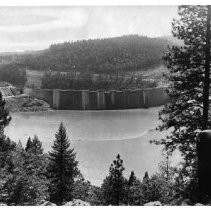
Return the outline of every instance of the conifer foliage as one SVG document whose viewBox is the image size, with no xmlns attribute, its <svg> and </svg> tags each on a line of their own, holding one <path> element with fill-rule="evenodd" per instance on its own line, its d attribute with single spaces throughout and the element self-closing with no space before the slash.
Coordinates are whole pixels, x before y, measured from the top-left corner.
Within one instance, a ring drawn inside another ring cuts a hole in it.
<svg viewBox="0 0 211 210">
<path fill-rule="evenodd" d="M 116 160 L 114 160 L 110 167 L 109 174 L 105 179 L 103 182 L 102 187 L 103 194 L 104 200 L 105 205 L 113 205 L 117 206 L 123 203 L 125 198 L 125 190 L 126 192 L 125 185 L 126 181 L 123 175 L 123 171 L 126 169 L 123 166 L 123 160 L 121 159 L 119 153 L 116 158 Z"/>
<path fill-rule="evenodd" d="M 54 71 L 70 71 L 83 72 L 85 71 L 99 73 L 108 73 L 120 71 L 135 71 L 156 67 L 162 64 L 162 54 L 166 49 L 168 44 L 172 44 L 168 40 L 160 38 L 149 38 L 144 36 L 134 35 L 125 36 L 102 39 L 84 40 L 73 42 L 66 42 L 52 45 L 47 49 L 34 54 L 24 54 L 20 56 L 18 61 L 25 67 L 32 69 L 43 70 L 50 69 Z"/>
<path fill-rule="evenodd" d="M 49 194 L 50 192 L 50 201 L 59 205 L 61 205 L 63 202 L 72 200 L 72 195 L 74 183 L 74 178 L 78 175 L 79 171 L 77 167 L 78 163 L 76 160 L 76 154 L 74 153 L 74 149 L 70 149 L 70 143 L 66 133 L 66 130 L 63 124 L 64 123 L 61 123 L 58 131 L 55 135 L 55 138 L 54 143 L 52 147 L 52 151 L 49 154 L 49 158 L 50 160 L 48 170 L 50 181 Z"/>
<path fill-rule="evenodd" d="M 6 127 L 9 123 L 11 120 L 11 115 L 10 117 L 9 112 L 8 110 L 5 106 L 5 102 L 6 103 L 4 99 L 3 98 L 1 91 L 0 94 L 0 130 L 2 134 L 4 127 Z"/>
<path fill-rule="evenodd" d="M 35 155 L 42 154 L 43 152 L 42 144 L 40 140 L 39 142 L 38 136 L 36 134 L 32 140 L 31 139 L 30 137 L 28 138 L 25 150 L 28 152 L 31 152 L 35 154 Z"/>
<path fill-rule="evenodd" d="M 9 152 L 15 147 L 15 143 L 13 142 L 8 138 L 4 135 L 4 128 L 8 125 L 11 120 L 11 115 L 10 117 L 9 112 L 5 106 L 5 102 L 6 103 L 2 96 L 2 94 L 0 91 L 0 168 L 4 166 L 6 158 Z"/>
<path fill-rule="evenodd" d="M 205 66 L 206 32 L 207 6 L 199 5 L 190 5 L 186 6 L 178 6 L 178 19 L 172 21 L 172 34 L 177 38 L 184 41 L 184 45 L 179 47 L 175 46 L 171 47 L 164 57 L 168 68 L 170 72 L 167 77 L 169 81 L 169 85 L 167 92 L 170 98 L 170 103 L 166 105 L 164 109 L 160 113 L 160 117 L 162 124 L 159 128 L 160 131 L 169 130 L 169 135 L 165 138 L 157 142 L 163 145 L 168 152 L 172 152 L 179 149 L 184 159 L 184 168 L 185 174 L 189 177 L 194 175 L 196 171 L 196 144 L 198 132 L 203 129 L 203 102 L 204 98 L 203 91 L 203 83 L 205 75 Z M 211 126 L 210 118 L 211 114 L 209 108 L 208 119 L 208 127 Z"/>
<path fill-rule="evenodd" d="M 38 204 L 44 200 L 48 199 L 48 181 L 46 175 L 47 159 L 43 153 L 36 153 L 32 150 L 28 151 L 24 150 L 21 142 L 19 141 L 14 150 L 11 152 L 9 161 L 7 161 L 7 169 L 8 177 L 4 186 L 4 191 L 5 189 L 7 195 L 6 200 L 7 203 L 15 205 L 33 205 Z M 37 139 L 39 142 L 38 138 Z"/>
<path fill-rule="evenodd" d="M 134 171 L 131 171 L 130 177 L 129 177 L 127 185 L 127 204 L 130 205 L 143 205 L 142 200 L 143 200 L 142 196 L 142 192 L 143 190 L 141 184 L 142 184 L 140 180 L 136 177 Z"/>
</svg>

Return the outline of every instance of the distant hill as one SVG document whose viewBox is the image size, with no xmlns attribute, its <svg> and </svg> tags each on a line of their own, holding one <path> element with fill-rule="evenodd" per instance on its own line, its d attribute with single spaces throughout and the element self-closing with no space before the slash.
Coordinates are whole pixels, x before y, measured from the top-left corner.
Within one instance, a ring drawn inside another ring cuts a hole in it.
<svg viewBox="0 0 211 210">
<path fill-rule="evenodd" d="M 19 64 L 30 69 L 43 70 L 49 69 L 55 71 L 76 71 L 80 72 L 103 73 L 111 73 L 121 71 L 138 71 L 156 67 L 162 64 L 162 57 L 167 48 L 167 45 L 172 45 L 172 42 L 162 38 L 149 38 L 144 36 L 132 35 L 124 36 L 112 38 L 101 39 L 85 40 L 73 42 L 66 42 L 64 43 L 51 45 L 48 49 L 34 53 L 19 54 L 18 59 Z"/>
<path fill-rule="evenodd" d="M 0 64 L 8 64 L 20 62 L 19 61 L 20 59 L 22 63 L 22 59 L 26 56 L 38 55 L 39 54 L 42 52 L 43 52 L 43 50 L 39 51 L 28 51 L 12 52 L 0 52 Z"/>
<path fill-rule="evenodd" d="M 159 38 L 166 40 L 167 40 L 167 41 L 172 43 L 174 45 L 180 45 L 178 46 L 184 45 L 184 44 L 183 40 L 181 40 L 175 37 L 171 36 L 163 36 Z"/>
<path fill-rule="evenodd" d="M 162 57 L 164 53 L 167 49 L 167 45 L 171 45 L 176 44 L 168 37 L 150 38 L 145 36 L 131 35 L 118 37 L 101 39 L 85 40 L 71 42 L 67 42 L 51 45 L 48 49 L 39 51 L 33 51 L 17 53 L 7 53 L 0 55 L 0 62 L 3 63 L 15 62 L 25 68 L 36 70 L 68 71 L 86 72 L 95 73 L 112 73 L 122 71 L 126 72 L 137 71 L 142 71 L 160 66 L 163 62 Z"/>
</svg>

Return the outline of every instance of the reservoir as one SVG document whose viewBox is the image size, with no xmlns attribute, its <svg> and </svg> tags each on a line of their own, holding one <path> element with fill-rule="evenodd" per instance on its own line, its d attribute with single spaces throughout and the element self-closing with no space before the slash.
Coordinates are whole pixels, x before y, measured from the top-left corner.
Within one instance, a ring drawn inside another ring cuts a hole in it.
<svg viewBox="0 0 211 210">
<path fill-rule="evenodd" d="M 53 144 L 54 136 L 58 129 L 61 122 L 63 122 L 67 130 L 67 133 L 71 142 L 71 146 L 74 147 L 76 153 L 76 157 L 79 162 L 79 168 L 86 179 L 90 181 L 93 184 L 100 186 L 103 180 L 108 174 L 110 165 L 118 153 L 121 155 L 125 169 L 124 174 L 127 178 L 133 169 L 137 177 L 142 179 L 146 170 L 150 175 L 158 170 L 158 163 L 165 159 L 162 155 L 162 147 L 149 143 L 149 140 L 162 138 L 165 134 L 154 130 L 159 123 L 158 116 L 158 112 L 163 107 L 153 107 L 155 108 L 143 109 L 117 110 L 95 111 L 62 111 L 64 110 L 57 111 L 39 112 L 11 113 L 12 119 L 8 127 L 6 127 L 5 132 L 12 140 L 18 142 L 20 139 L 24 147 L 29 136 L 32 137 L 36 134 L 42 142 L 43 147 L 45 152 L 48 152 Z"/>
</svg>

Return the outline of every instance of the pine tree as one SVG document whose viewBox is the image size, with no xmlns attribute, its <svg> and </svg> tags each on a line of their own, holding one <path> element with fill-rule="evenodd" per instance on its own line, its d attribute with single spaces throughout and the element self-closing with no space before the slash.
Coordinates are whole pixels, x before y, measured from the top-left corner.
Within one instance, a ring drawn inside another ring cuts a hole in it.
<svg viewBox="0 0 211 210">
<path fill-rule="evenodd" d="M 8 173 L 8 177 L 7 181 L 4 185 L 4 189 L 7 193 L 6 201 L 8 204 L 23 205 L 36 205 L 45 200 L 49 198 L 48 191 L 48 181 L 46 175 L 47 159 L 44 154 L 33 153 L 32 151 L 25 151 L 20 141 L 16 147 L 14 151 L 12 151 L 10 158 L 10 162 L 7 163 Z"/>
<path fill-rule="evenodd" d="M 127 204 L 131 206 L 132 205 L 143 205 L 142 200 L 142 188 L 140 180 L 139 181 L 135 175 L 134 171 L 132 171 L 129 178 L 128 182 L 127 195 Z"/>
<path fill-rule="evenodd" d="M 0 167 L 4 167 L 4 164 L 7 156 L 9 152 L 15 148 L 15 143 L 13 142 L 8 138 L 4 135 L 4 128 L 8 125 L 11 120 L 11 115 L 10 117 L 8 109 L 5 107 L 5 103 L 6 103 L 2 96 L 2 94 L 0 91 Z"/>
<path fill-rule="evenodd" d="M 49 158 L 50 160 L 48 170 L 50 181 L 50 198 L 51 202 L 53 202 L 59 205 L 61 205 L 63 202 L 72 200 L 72 194 L 74 183 L 74 179 L 78 174 L 79 172 L 77 167 L 78 163 L 76 160 L 76 154 L 74 153 L 74 149 L 70 149 L 70 143 L 66 133 L 66 130 L 63 124 L 61 122 L 58 132 L 56 133 L 54 143 L 52 147 L 52 151 L 49 154 Z"/>
<path fill-rule="evenodd" d="M 206 29 L 205 52 L 205 62 L 204 66 L 205 68 L 204 72 L 203 91 L 203 120 L 202 129 L 205 130 L 208 128 L 209 114 L 209 106 L 210 82 L 210 58 L 211 54 L 210 50 L 211 44 L 211 30 L 210 26 L 211 16 L 211 6 L 209 5 L 207 6 L 206 21 Z"/>
<path fill-rule="evenodd" d="M 178 13 L 179 17 L 178 20 L 173 20 L 172 26 L 173 28 L 172 32 L 175 37 L 184 41 L 184 46 L 175 46 L 171 47 L 164 57 L 169 71 L 167 78 L 169 81 L 169 87 L 167 88 L 167 92 L 170 98 L 170 103 L 166 105 L 159 115 L 160 120 L 162 121 L 162 125 L 157 128 L 161 131 L 169 130 L 169 135 L 165 138 L 155 142 L 163 145 L 165 150 L 170 154 L 178 148 L 184 159 L 184 174 L 191 179 L 196 176 L 196 145 L 198 132 L 203 129 L 204 121 L 203 114 L 204 106 L 203 108 L 204 95 L 203 93 L 205 73 L 206 51 L 207 11 L 208 13 L 207 6 L 192 6 L 178 6 Z M 211 127 L 210 108 L 209 110 L 207 127 Z"/>
<path fill-rule="evenodd" d="M 24 172 L 23 165 L 24 167 L 24 150 L 21 141 L 19 141 L 16 146 L 14 150 L 15 151 L 12 151 L 10 158 L 11 163 L 10 168 L 10 175 L 8 180 L 4 187 L 7 191 L 8 195 L 7 199 L 7 203 L 12 203 L 16 205 L 23 205 L 24 201 L 24 196 L 22 196 L 24 191 L 25 182 L 26 176 Z"/>
<path fill-rule="evenodd" d="M 133 184 L 136 180 L 137 179 L 135 175 L 134 171 L 131 171 L 130 178 L 129 176 L 128 184 L 129 186 Z"/>
<path fill-rule="evenodd" d="M 88 199 L 91 187 L 91 183 L 89 181 L 85 180 L 82 174 L 79 174 L 76 181 L 75 181 L 73 190 L 72 194 L 75 199 L 79 199 L 84 201 L 88 201 L 86 200 Z"/>
<path fill-rule="evenodd" d="M 148 182 L 149 178 L 148 172 L 146 170 L 144 177 L 143 176 L 143 181 L 144 183 Z"/>
<path fill-rule="evenodd" d="M 0 131 L 2 135 L 4 133 L 2 133 L 4 128 L 8 125 L 11 120 L 11 115 L 10 117 L 9 112 L 7 108 L 5 107 L 5 103 L 6 103 L 4 99 L 3 98 L 1 91 L 0 94 Z"/>
<path fill-rule="evenodd" d="M 123 160 L 121 159 L 119 153 L 116 158 L 116 160 L 114 160 L 110 167 L 109 174 L 103 182 L 101 188 L 103 192 L 104 199 L 104 203 L 105 205 L 109 205 L 109 204 L 118 206 L 119 205 L 124 202 L 126 194 L 126 181 L 123 175 L 123 171 L 126 169 L 123 166 Z"/>
<path fill-rule="evenodd" d="M 9 152 L 15 148 L 15 143 L 13 142 L 8 138 L 4 135 L 4 128 L 8 125 L 11 120 L 11 115 L 10 117 L 8 109 L 5 107 L 5 103 L 6 103 L 2 96 L 2 94 L 0 91 L 0 168 L 5 166 L 4 165 L 6 160 L 6 158 Z"/>
<path fill-rule="evenodd" d="M 32 142 L 31 137 L 29 137 L 26 144 L 25 151 L 29 151 L 32 146 Z"/>
<path fill-rule="evenodd" d="M 35 154 L 43 154 L 43 151 L 42 144 L 37 135 L 36 134 L 32 140 L 31 139 L 30 137 L 28 138 L 25 150 L 28 152 L 31 152 Z"/>
<path fill-rule="evenodd" d="M 141 185 L 142 203 L 145 203 L 153 201 L 160 201 L 163 205 L 172 203 L 172 201 L 177 200 L 178 197 L 181 197 L 181 194 L 178 194 L 178 190 L 180 190 L 182 186 L 176 180 L 178 173 L 174 167 L 168 167 L 168 180 L 167 177 L 167 170 L 166 163 L 162 161 L 159 165 L 159 171 L 154 174 L 150 177 L 149 176 L 147 172 L 145 174 Z"/>
<path fill-rule="evenodd" d="M 2 96 L 2 94 L 0 91 L 0 202 L 6 202 L 8 195 L 7 190 L 5 190 L 5 185 L 7 184 L 9 176 L 10 175 L 8 171 L 7 167 L 9 160 L 8 160 L 12 151 L 15 149 L 16 146 L 17 145 L 4 135 L 4 129 L 9 123 L 11 119 L 11 118 L 7 109 L 5 106 L 5 101 Z"/>
</svg>

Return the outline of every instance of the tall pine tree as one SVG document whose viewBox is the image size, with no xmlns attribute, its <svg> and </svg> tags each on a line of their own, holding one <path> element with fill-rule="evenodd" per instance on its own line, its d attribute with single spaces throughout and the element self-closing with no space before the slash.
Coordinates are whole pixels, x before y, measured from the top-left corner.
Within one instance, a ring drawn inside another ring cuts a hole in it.
<svg viewBox="0 0 211 210">
<path fill-rule="evenodd" d="M 164 145 L 165 150 L 169 152 L 169 154 L 177 149 L 180 151 L 184 159 L 184 173 L 186 177 L 193 178 L 196 174 L 196 145 L 198 132 L 203 129 L 204 125 L 203 110 L 204 112 L 203 102 L 205 99 L 203 94 L 205 73 L 206 56 L 207 44 L 206 40 L 207 24 L 208 11 L 207 6 L 187 6 L 178 6 L 178 19 L 172 21 L 172 34 L 177 38 L 184 41 L 184 46 L 175 46 L 171 47 L 164 57 L 170 74 L 166 75 L 169 81 L 169 87 L 167 88 L 167 92 L 170 97 L 170 103 L 166 105 L 159 115 L 162 125 L 158 128 L 160 131 L 169 130 L 169 133 L 167 137 L 155 142 Z M 210 118 L 211 114 L 209 110 L 208 115 L 208 121 L 206 124 L 209 128 L 211 124 Z"/>
<path fill-rule="evenodd" d="M 52 151 L 49 154 L 49 158 L 50 160 L 48 170 L 50 181 L 49 191 L 50 195 L 50 201 L 59 205 L 62 205 L 62 203 L 68 201 L 72 200 L 72 195 L 74 183 L 74 178 L 78 175 L 78 171 L 79 172 L 77 167 L 78 163 L 76 160 L 76 154 L 74 153 L 74 149 L 70 149 L 70 142 L 67 136 L 66 131 L 66 130 L 63 124 L 61 122 L 58 132 L 56 133 L 54 143 L 52 147 Z"/>
<path fill-rule="evenodd" d="M 123 166 L 123 160 L 121 159 L 119 153 L 116 158 L 116 160 L 114 160 L 110 167 L 109 174 L 105 179 L 101 187 L 103 194 L 104 200 L 104 204 L 107 205 L 113 205 L 117 206 L 125 202 L 126 194 L 126 180 L 123 175 L 123 171 L 126 169 Z"/>
</svg>

